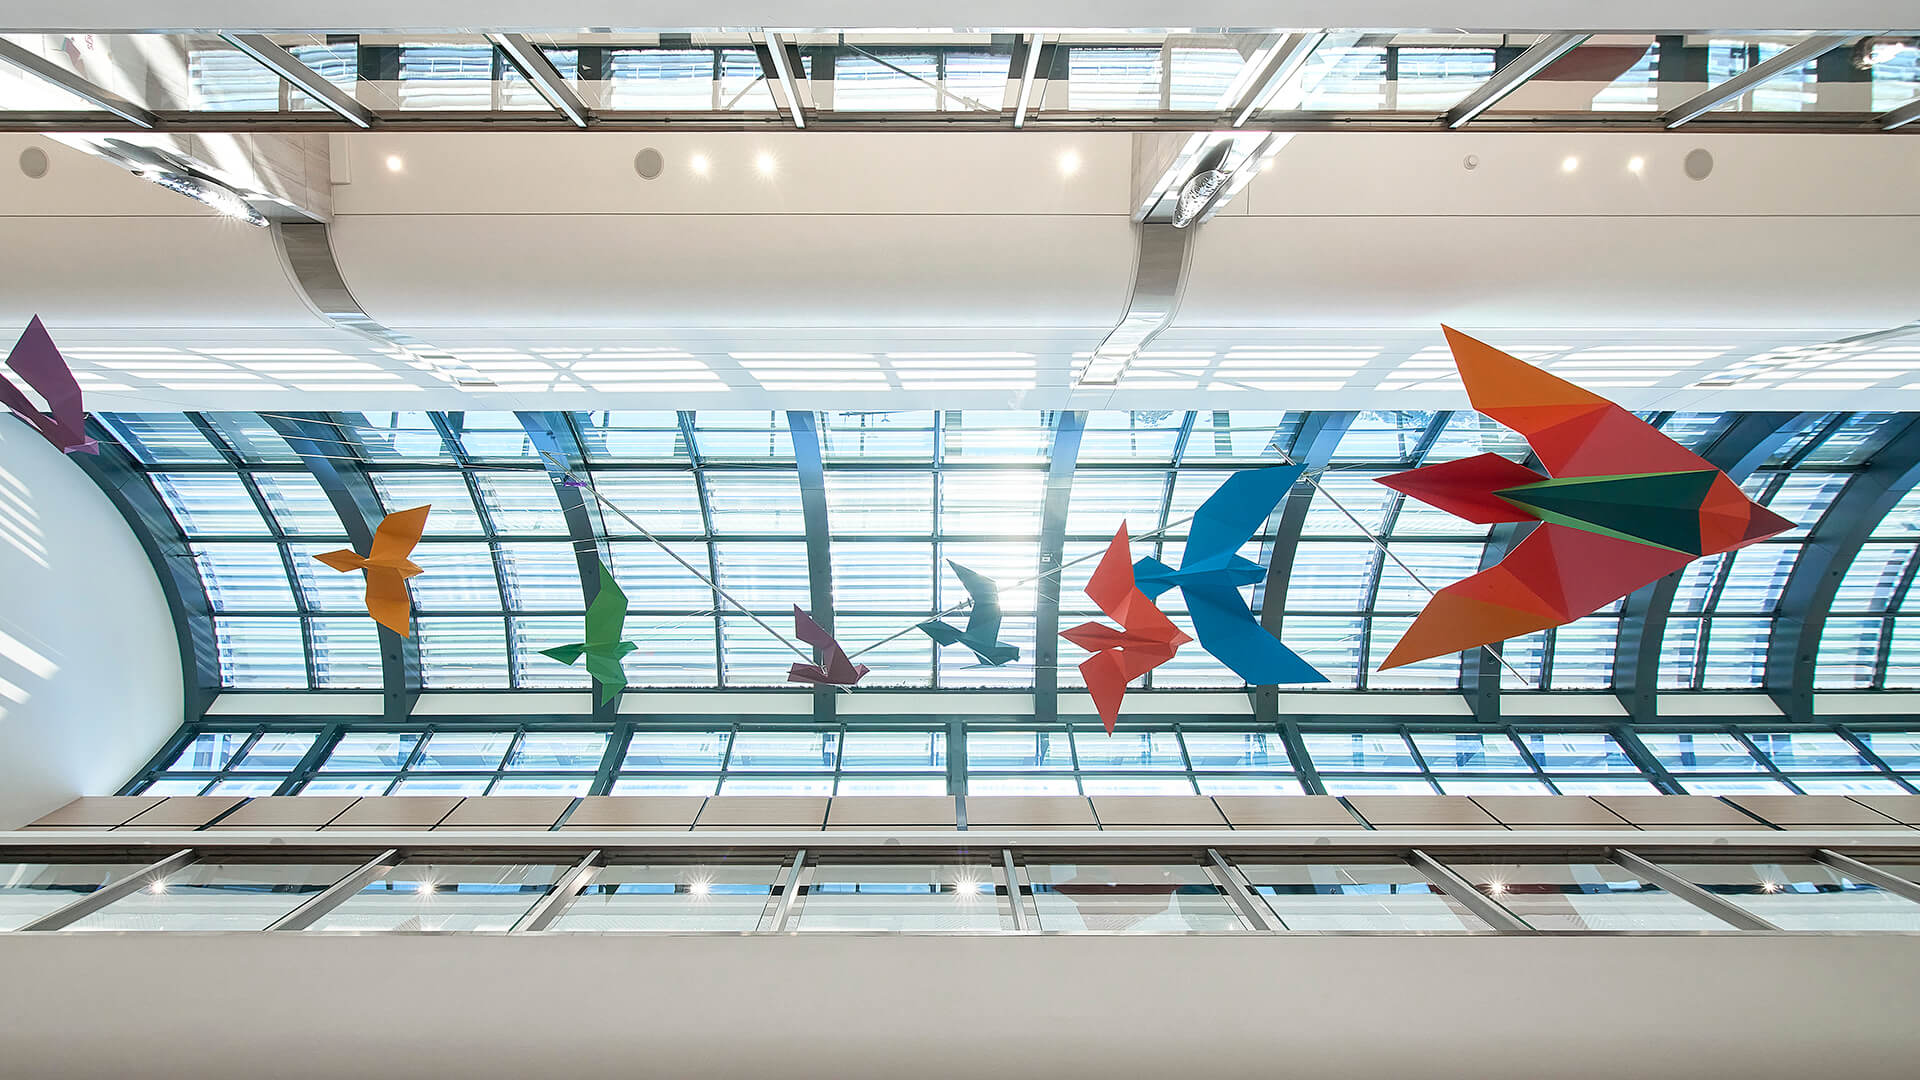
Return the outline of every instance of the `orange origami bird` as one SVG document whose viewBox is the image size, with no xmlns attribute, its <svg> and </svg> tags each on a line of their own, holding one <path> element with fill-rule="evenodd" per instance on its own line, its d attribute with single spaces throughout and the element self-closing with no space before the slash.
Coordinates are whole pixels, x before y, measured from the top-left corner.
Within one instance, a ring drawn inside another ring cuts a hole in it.
<svg viewBox="0 0 1920 1080">
<path fill-rule="evenodd" d="M 1062 637 L 1094 654 L 1079 665 L 1107 733 L 1112 734 L 1128 683 L 1172 659 L 1180 645 L 1193 641 L 1168 619 L 1137 586 L 1129 548 L 1127 527 L 1124 520 L 1083 589 L 1099 609 L 1120 624 L 1119 630 L 1093 620 L 1059 632 Z"/>
<path fill-rule="evenodd" d="M 1377 478 L 1379 483 L 1475 523 L 1537 522 L 1541 523 L 1496 565 L 1438 590 L 1380 667 L 1384 670 L 1570 623 L 1704 556 L 1735 550 L 1792 528 L 1793 523 L 1754 502 L 1722 471 L 1616 404 L 1452 329 L 1443 328 L 1473 408 L 1523 436 L 1546 470 L 1546 475 L 1490 453 Z"/>
<path fill-rule="evenodd" d="M 370 554 L 364 557 L 349 548 L 315 555 L 315 559 L 340 572 L 366 571 L 365 602 L 373 620 L 405 637 L 410 636 L 410 599 L 404 581 L 424 571 L 407 557 L 421 539 L 430 509 L 428 504 L 388 514 L 375 530 Z"/>
</svg>

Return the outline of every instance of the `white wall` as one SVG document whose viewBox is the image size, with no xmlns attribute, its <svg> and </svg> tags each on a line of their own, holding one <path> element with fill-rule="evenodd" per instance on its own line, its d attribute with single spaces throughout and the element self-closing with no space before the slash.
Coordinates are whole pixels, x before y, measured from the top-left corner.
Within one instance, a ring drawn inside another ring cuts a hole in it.
<svg viewBox="0 0 1920 1080">
<path fill-rule="evenodd" d="M 184 1078 L 494 1077 L 974 1077 L 1088 1080 L 1141 1077 L 1537 1080 L 1542 1077 L 1763 1078 L 1845 1074 L 1851 1080 L 1913 1077 L 1920 1032 L 1911 1019 L 1920 939 L 1909 935 L 1311 936 L 473 934 L 154 933 L 0 933 L 0 1071 L 9 1076 Z"/>
<path fill-rule="evenodd" d="M 81 794 L 110 794 L 150 757 L 182 720 L 182 672 L 171 616 L 159 583 L 134 534 L 114 506 L 77 465 L 12 416 L 0 414 L 0 827 L 17 827 Z"/>
</svg>

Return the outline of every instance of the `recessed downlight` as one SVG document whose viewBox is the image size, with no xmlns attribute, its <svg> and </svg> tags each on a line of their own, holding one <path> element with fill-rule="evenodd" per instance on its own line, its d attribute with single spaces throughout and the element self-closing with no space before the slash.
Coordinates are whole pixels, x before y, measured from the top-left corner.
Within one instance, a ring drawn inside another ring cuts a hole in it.
<svg viewBox="0 0 1920 1080">
<path fill-rule="evenodd" d="M 21 172 L 30 179 L 40 179 L 46 176 L 50 166 L 48 155 L 41 147 L 31 146 L 21 150 L 18 161 Z"/>
</svg>

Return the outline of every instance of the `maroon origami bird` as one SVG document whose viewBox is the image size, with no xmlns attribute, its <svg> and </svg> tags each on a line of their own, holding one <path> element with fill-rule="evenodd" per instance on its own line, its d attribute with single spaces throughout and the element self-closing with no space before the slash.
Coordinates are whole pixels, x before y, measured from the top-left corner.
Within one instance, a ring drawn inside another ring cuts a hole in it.
<svg viewBox="0 0 1920 1080">
<path fill-rule="evenodd" d="M 46 400 L 51 411 L 45 414 L 20 390 L 4 377 L 0 375 L 0 402 L 38 431 L 54 446 L 65 452 L 97 453 L 97 443 L 85 434 L 85 416 L 81 391 L 70 369 L 38 317 L 34 315 L 11 351 L 7 365 Z"/>
<path fill-rule="evenodd" d="M 788 681 L 832 685 L 854 685 L 870 671 L 869 666 L 854 664 L 836 640 L 808 614 L 796 605 L 793 609 L 796 636 L 816 649 L 816 655 L 822 658 L 822 662 L 815 664 L 795 663 L 789 670 Z"/>
</svg>

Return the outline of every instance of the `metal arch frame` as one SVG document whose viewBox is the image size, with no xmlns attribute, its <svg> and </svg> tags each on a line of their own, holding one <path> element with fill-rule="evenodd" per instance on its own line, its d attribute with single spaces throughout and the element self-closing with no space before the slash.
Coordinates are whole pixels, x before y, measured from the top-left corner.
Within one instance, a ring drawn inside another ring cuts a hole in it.
<svg viewBox="0 0 1920 1080">
<path fill-rule="evenodd" d="M 1911 418 L 1905 428 L 1882 446 L 1862 472 L 1856 473 L 1812 530 L 1781 594 L 1774 629 L 1769 642 L 1763 686 L 1791 723 L 1813 720 L 1813 699 L 1818 650 L 1833 599 L 1849 567 L 1881 521 L 1920 480 L 1920 418 Z"/>
<path fill-rule="evenodd" d="M 1890 666 L 1895 618 L 1904 606 L 1920 570 L 1920 548 L 1911 553 L 1898 582 L 1889 597 L 1884 609 L 1875 616 L 1879 622 L 1879 636 L 1873 670 L 1869 684 L 1870 689 L 1885 689 L 1887 671 Z"/>
<path fill-rule="evenodd" d="M 478 485 L 474 465 L 461 440 L 462 429 L 454 425 L 464 422 L 464 411 L 434 411 L 427 414 L 461 477 L 482 529 L 501 602 L 500 609 L 506 654 L 505 671 L 508 689 L 519 689 L 520 678 L 515 617 L 527 614 L 516 608 L 510 599 L 507 571 L 501 547 L 502 539 L 493 517 L 493 513 Z M 471 617 L 485 617 L 484 613 L 473 613 Z"/>
<path fill-rule="evenodd" d="M 1264 580 L 1256 584 L 1252 604 L 1262 628 L 1279 639 L 1283 628 L 1285 603 L 1292 569 L 1316 488 L 1304 480 L 1306 473 L 1325 469 L 1358 414 L 1350 411 L 1316 411 L 1306 413 L 1289 449 L 1289 458 L 1303 467 L 1302 476 L 1281 505 L 1276 528 L 1268 543 L 1268 571 Z M 1282 733 L 1304 791 L 1309 794 L 1326 793 L 1293 724 L 1285 724 Z M 1272 686 L 1252 688 L 1254 716 L 1257 722 L 1280 724 L 1278 689 Z"/>
<path fill-rule="evenodd" d="M 1684 568 L 1630 594 L 1623 603 L 1613 665 L 1612 688 L 1632 722 L 1647 722 L 1656 718 L 1660 659 L 1666 630 L 1678 586 L 1685 572 Z M 1821 414 L 1811 413 L 1749 413 L 1743 415 L 1698 453 L 1739 485 L 1789 441 L 1798 430 Z"/>
<path fill-rule="evenodd" d="M 1392 544 L 1398 518 L 1408 497 L 1396 491 L 1390 495 L 1378 537 L 1379 543 L 1371 553 L 1359 647 L 1358 690 L 1368 690 L 1372 633 L 1378 605 L 1378 591 L 1383 579 L 1386 559 L 1385 549 Z M 1455 411 L 1441 410 L 1435 412 L 1399 468 L 1405 470 L 1421 468 L 1454 416 Z M 1467 661 L 1463 655 L 1461 662 L 1461 682 L 1464 688 Z M 1483 567 L 1485 563 L 1484 551 L 1493 544 L 1491 532 L 1483 547 Z M 1485 657 L 1489 652 L 1483 648 L 1480 652 Z"/>
<path fill-rule="evenodd" d="M 1048 724 L 1058 719 L 1059 680 L 1058 675 L 1061 584 L 1059 570 L 1063 561 L 1067 519 L 1073 482 L 1086 423 L 1085 412 L 1065 411 L 1055 414 L 1054 436 L 1050 450 L 1042 516 L 1036 602 L 1036 638 L 1034 648 L 1034 684 L 1035 720 Z"/>
<path fill-rule="evenodd" d="M 567 525 L 580 579 L 583 602 L 590 607 L 599 593 L 599 569 L 605 556 L 601 546 L 604 539 L 595 528 L 595 516 L 579 490 L 561 482 L 569 472 L 576 472 L 583 482 L 588 482 L 584 450 L 567 413 L 523 411 L 515 413 L 554 484 L 554 491 Z M 617 715 L 623 692 L 603 704 L 590 676 L 587 692 L 592 703 L 592 717 L 597 720 L 611 720 Z M 506 600 L 503 581 L 503 606 Z"/>
<path fill-rule="evenodd" d="M 794 450 L 801 500 L 805 542 L 808 563 L 810 614 L 818 624 L 830 634 L 835 632 L 831 562 L 831 536 L 824 476 L 824 461 L 819 414 L 806 411 L 789 411 L 786 415 Z M 836 688 L 817 684 L 813 692 L 813 714 L 816 720 L 832 719 L 836 714 Z"/>
<path fill-rule="evenodd" d="M 337 450 L 346 442 L 341 433 L 349 430 L 339 414 L 260 414 L 256 414 L 284 439 L 326 495 L 354 548 L 370 551 L 375 529 L 386 514 L 369 476 L 359 462 L 345 461 Z M 403 720 L 410 715 L 422 688 L 420 652 L 417 636 L 405 637 L 382 625 L 378 629 L 382 667 L 384 720 Z M 410 619 L 417 632 L 419 614 L 409 592 Z M 296 577 L 288 582 L 298 596 L 300 587 Z M 312 652 L 310 647 L 308 661 L 311 675 Z"/>
<path fill-rule="evenodd" d="M 719 563 L 708 482 L 697 436 L 694 411 L 681 410 L 676 413 L 676 420 L 694 482 L 697 502 L 700 511 L 708 574 L 711 580 L 717 584 Z M 725 601 L 716 586 L 709 590 L 712 609 L 716 616 L 713 641 L 715 681 L 716 686 L 724 685 L 723 678 L 725 657 L 722 614 Z"/>
<path fill-rule="evenodd" d="M 147 557 L 169 607 L 181 662 L 183 726 L 200 721 L 222 689 L 218 646 L 209 595 L 187 539 L 153 485 L 145 468 L 98 417 L 88 419 L 89 434 L 98 444 L 98 454 L 68 454 L 117 509 L 134 534 Z"/>
</svg>

